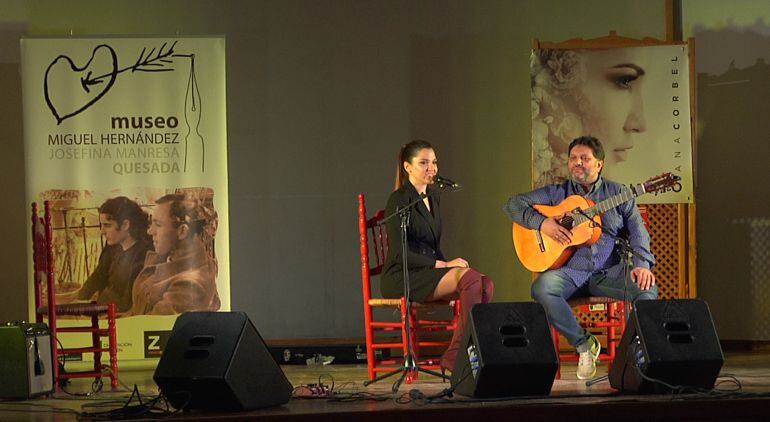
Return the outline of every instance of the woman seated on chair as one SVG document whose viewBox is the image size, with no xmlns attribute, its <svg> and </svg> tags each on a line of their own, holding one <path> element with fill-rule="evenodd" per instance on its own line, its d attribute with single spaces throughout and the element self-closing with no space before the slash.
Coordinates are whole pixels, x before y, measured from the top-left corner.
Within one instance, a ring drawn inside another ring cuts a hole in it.
<svg viewBox="0 0 770 422">
<path fill-rule="evenodd" d="M 115 303 L 118 312 L 128 311 L 132 305 L 132 290 L 135 279 L 142 268 L 147 252 L 152 249 L 152 243 L 146 232 L 149 225 L 149 217 L 137 203 L 123 196 L 108 199 L 98 208 L 101 233 L 104 237 L 105 243 L 96 268 L 79 290 L 69 293 L 57 294 L 56 302 L 60 304 L 80 300 L 85 301 L 94 300 L 100 304 Z"/>
<path fill-rule="evenodd" d="M 438 171 L 436 155 L 430 143 L 422 140 L 416 140 L 402 146 L 397 163 L 396 189 L 389 197 L 385 215 L 390 215 L 400 208 L 424 196 L 411 210 L 406 234 L 407 248 L 407 261 L 411 301 L 417 302 L 446 301 L 460 299 L 462 312 L 449 346 L 441 359 L 441 369 L 453 370 L 456 357 L 468 313 L 474 304 L 491 302 L 493 292 L 493 282 L 491 278 L 469 267 L 469 263 L 463 258 L 447 259 L 439 247 L 442 230 L 440 211 L 440 187 L 433 185 Z M 393 217 L 386 222 L 390 246 L 381 281 L 381 294 L 388 299 L 404 296 L 403 263 L 400 243 L 401 235 L 401 221 L 399 217 Z"/>
</svg>

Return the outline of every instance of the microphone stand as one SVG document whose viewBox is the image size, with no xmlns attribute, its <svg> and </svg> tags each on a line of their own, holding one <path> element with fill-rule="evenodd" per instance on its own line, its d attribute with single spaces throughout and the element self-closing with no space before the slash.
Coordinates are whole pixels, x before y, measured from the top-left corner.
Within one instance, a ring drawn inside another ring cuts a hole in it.
<svg viewBox="0 0 770 422">
<path fill-rule="evenodd" d="M 407 375 L 422 372 L 447 380 L 450 378 L 443 374 L 420 367 L 415 355 L 412 341 L 410 321 L 411 309 L 410 281 L 407 260 L 407 229 L 409 225 L 411 210 L 421 201 L 442 192 L 445 185 L 439 183 L 439 188 L 428 194 L 419 194 L 420 197 L 405 206 L 397 208 L 396 211 L 382 220 L 384 222 L 398 215 L 400 219 L 401 237 L 400 241 L 402 260 L 405 307 L 403 313 L 406 317 L 404 322 L 407 347 L 407 353 L 404 357 L 404 367 L 363 382 L 363 385 L 366 386 L 384 379 L 400 374 L 400 376 L 394 383 L 392 387 L 392 392 L 397 393 L 403 381 Z"/>
<path fill-rule="evenodd" d="M 630 315 L 630 305 L 627 299 L 627 286 L 631 283 L 630 275 L 633 264 L 633 257 L 635 256 L 643 260 L 646 259 L 642 255 L 635 251 L 628 240 L 622 237 L 611 234 L 599 223 L 594 220 L 581 209 L 577 208 L 576 211 L 583 216 L 587 218 L 590 222 L 591 227 L 599 227 L 602 232 L 614 240 L 616 246 L 618 246 L 617 251 L 623 265 L 624 293 L 623 297 L 624 307 L 624 314 L 627 321 Z M 586 387 L 590 387 L 609 378 L 608 374 L 586 381 L 585 383 Z"/>
</svg>

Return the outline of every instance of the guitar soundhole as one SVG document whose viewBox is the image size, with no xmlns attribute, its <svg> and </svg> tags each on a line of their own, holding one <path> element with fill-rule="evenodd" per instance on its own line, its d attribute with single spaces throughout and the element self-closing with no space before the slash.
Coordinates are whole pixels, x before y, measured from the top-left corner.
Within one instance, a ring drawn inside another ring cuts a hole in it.
<svg viewBox="0 0 770 422">
<path fill-rule="evenodd" d="M 573 228 L 574 223 L 574 219 L 570 216 L 565 216 L 567 217 L 562 218 L 560 222 L 560 225 L 565 228 L 569 230 Z"/>
</svg>

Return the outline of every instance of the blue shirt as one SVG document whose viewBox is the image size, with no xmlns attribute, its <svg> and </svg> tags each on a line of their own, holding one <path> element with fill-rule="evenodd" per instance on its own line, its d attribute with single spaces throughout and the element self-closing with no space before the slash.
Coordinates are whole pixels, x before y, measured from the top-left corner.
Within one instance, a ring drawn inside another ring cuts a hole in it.
<svg viewBox="0 0 770 422">
<path fill-rule="evenodd" d="M 574 254 L 561 269 L 578 286 L 585 284 L 591 275 L 605 270 L 619 263 L 621 258 L 614 252 L 616 241 L 609 235 L 627 238 L 638 256 L 633 257 L 634 267 L 650 268 L 655 262 L 650 247 L 650 238 L 634 199 L 624 203 L 601 214 L 601 224 L 604 229 L 598 241 L 592 245 L 583 245 L 576 247 Z M 599 177 L 589 192 L 585 193 L 581 185 L 571 180 L 559 184 L 549 185 L 530 192 L 514 196 L 502 207 L 510 218 L 518 224 L 531 229 L 539 229 L 546 217 L 532 207 L 536 204 L 555 206 L 571 195 L 583 196 L 596 203 L 629 189 L 620 184 Z"/>
</svg>

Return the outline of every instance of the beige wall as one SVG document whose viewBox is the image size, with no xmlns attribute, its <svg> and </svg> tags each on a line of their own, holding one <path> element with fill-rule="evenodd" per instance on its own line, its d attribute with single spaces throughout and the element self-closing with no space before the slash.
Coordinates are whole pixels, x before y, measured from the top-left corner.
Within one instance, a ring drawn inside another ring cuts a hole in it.
<svg viewBox="0 0 770 422">
<path fill-rule="evenodd" d="M 177 34 L 181 35 L 224 34 L 227 38 L 229 157 L 230 163 L 232 308 L 248 312 L 265 338 L 360 337 L 362 324 L 355 194 L 366 191 L 372 209 L 383 206 L 391 187 L 397 147 L 411 138 L 427 138 L 436 144 L 442 172 L 462 182 L 466 189 L 446 199 L 446 253 L 462 256 L 497 281 L 497 300 L 529 300 L 530 277 L 513 255 L 509 222 L 500 209 L 510 194 L 530 188 L 530 137 L 529 53 L 533 36 L 545 41 L 598 37 L 616 29 L 623 36 L 664 38 L 664 1 L 553 0 L 531 1 L 316 1 L 35 1 L 25 2 L 0 0 L 0 6 L 14 11 L 0 16 L 32 35 L 76 36 Z M 11 195 L 0 212 L 3 223 L 2 284 L 10 294 L 0 296 L 0 320 L 26 317 L 19 300 L 26 288 L 24 250 L 27 214 L 23 191 L 23 155 L 17 51 L 2 64 L 0 109 L 3 118 L 0 152 L 12 168 L 0 182 Z M 2 45 L 18 43 L 18 32 L 0 32 Z"/>
<path fill-rule="evenodd" d="M 683 1 L 685 35 L 696 38 L 696 69 L 698 76 L 698 159 L 697 187 L 698 285 L 699 296 L 709 303 L 720 339 L 770 341 L 770 211 L 768 207 L 770 192 L 768 161 L 770 157 L 770 122 L 767 118 L 768 96 L 770 89 L 770 3 L 759 0 L 736 1 L 728 10 L 717 0 Z"/>
</svg>

